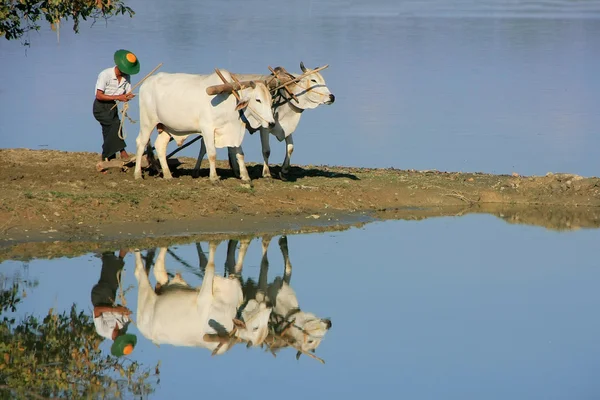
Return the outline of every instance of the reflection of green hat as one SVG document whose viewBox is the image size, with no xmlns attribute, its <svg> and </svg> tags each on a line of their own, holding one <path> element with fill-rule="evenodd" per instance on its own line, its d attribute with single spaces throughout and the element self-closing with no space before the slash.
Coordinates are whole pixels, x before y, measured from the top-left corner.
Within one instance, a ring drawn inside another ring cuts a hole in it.
<svg viewBox="0 0 600 400">
<path fill-rule="evenodd" d="M 127 50 L 122 49 L 115 52 L 114 56 L 114 60 L 119 70 L 126 74 L 131 75 L 137 74 L 140 69 L 140 64 L 136 56 L 131 52 Z"/>
<path fill-rule="evenodd" d="M 132 334 L 123 334 L 115 338 L 114 342 L 111 347 L 111 353 L 115 356 L 121 356 L 130 354 L 133 350 L 137 342 L 137 337 Z"/>
</svg>

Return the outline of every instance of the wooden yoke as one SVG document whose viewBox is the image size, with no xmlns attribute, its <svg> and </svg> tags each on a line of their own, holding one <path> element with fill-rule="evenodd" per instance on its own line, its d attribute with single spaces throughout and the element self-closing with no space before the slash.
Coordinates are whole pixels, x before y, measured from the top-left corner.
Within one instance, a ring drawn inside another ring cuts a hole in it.
<svg viewBox="0 0 600 400">
<path fill-rule="evenodd" d="M 238 101 L 240 100 L 240 97 L 236 90 L 241 90 L 242 86 L 240 82 L 233 82 L 240 88 L 236 89 L 235 90 L 233 84 L 229 83 L 222 74 L 218 68 L 215 68 L 215 72 L 224 83 L 224 85 L 228 85 L 231 89 L 227 90 L 225 90 L 221 93 L 228 92 L 226 93 L 231 93 L 235 96 Z M 207 94 L 210 94 L 208 90 L 210 87 L 206 89 Z"/>
<path fill-rule="evenodd" d="M 233 82 L 228 82 L 222 74 L 218 68 L 215 68 L 215 72 L 223 82 L 223 84 L 210 86 L 206 88 L 206 93 L 209 95 L 215 95 L 225 93 L 233 93 L 236 98 L 240 101 L 240 98 L 237 91 L 252 85 L 252 81 L 244 81 L 240 82 L 232 76 Z"/>
<path fill-rule="evenodd" d="M 275 70 L 269 66 L 268 68 L 272 73 L 274 77 L 278 77 L 277 78 L 278 83 L 283 81 L 285 85 L 289 83 L 294 79 L 293 75 L 289 74 L 283 67 L 277 67 Z M 298 99 L 296 96 L 286 85 L 285 89 L 288 95 L 298 103 Z M 272 90 L 275 91 L 275 89 Z"/>
<path fill-rule="evenodd" d="M 295 97 L 287 88 L 287 86 L 296 83 L 305 77 L 320 71 L 328 67 L 330 65 L 327 65 L 308 71 L 297 77 L 295 77 L 284 69 L 283 67 L 278 67 L 274 68 L 268 67 L 272 74 L 262 81 L 272 93 L 282 88 L 286 88 L 286 91 L 291 94 L 294 99 Z M 206 88 L 206 93 L 209 95 L 215 95 L 223 93 L 230 93 L 233 91 L 240 90 L 250 85 L 250 81 L 244 81 L 240 82 L 235 79 L 234 82 L 228 83 L 221 75 L 221 79 L 225 82 L 223 84 L 210 86 Z M 220 76 L 220 71 L 216 73 Z"/>
<path fill-rule="evenodd" d="M 284 83 L 272 89 L 269 90 L 274 91 L 275 91 L 287 86 L 293 83 L 295 83 L 299 81 L 305 77 L 320 71 L 326 68 L 330 65 L 326 65 L 309 71 Z M 277 67 L 282 69 L 284 69 L 281 67 Z M 289 72 L 288 75 L 290 75 Z"/>
</svg>

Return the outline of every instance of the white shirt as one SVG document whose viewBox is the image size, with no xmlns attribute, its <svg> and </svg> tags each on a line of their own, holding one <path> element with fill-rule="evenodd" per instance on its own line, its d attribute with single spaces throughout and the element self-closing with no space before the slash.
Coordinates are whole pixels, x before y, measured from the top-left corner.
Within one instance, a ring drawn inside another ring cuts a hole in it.
<svg viewBox="0 0 600 400">
<path fill-rule="evenodd" d="M 102 71 L 98 76 L 96 86 L 96 90 L 101 90 L 107 95 L 120 95 L 128 93 L 131 91 L 130 75 L 123 74 L 121 81 L 119 82 L 115 73 L 114 67 L 110 67 Z M 94 96 L 96 93 L 94 91 Z"/>
<path fill-rule="evenodd" d="M 108 339 L 112 340 L 112 335 L 116 325 L 120 331 L 124 326 L 130 322 L 129 316 L 116 312 L 104 312 L 98 317 L 94 318 L 94 323 L 97 333 L 102 336 Z"/>
</svg>

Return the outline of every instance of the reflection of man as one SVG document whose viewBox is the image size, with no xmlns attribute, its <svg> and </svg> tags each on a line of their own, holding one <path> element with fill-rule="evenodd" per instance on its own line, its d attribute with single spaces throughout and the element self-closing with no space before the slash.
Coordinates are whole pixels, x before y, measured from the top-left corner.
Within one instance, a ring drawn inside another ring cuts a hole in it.
<svg viewBox="0 0 600 400">
<path fill-rule="evenodd" d="M 129 316 L 131 312 L 128 308 L 115 304 L 116 293 L 119 285 L 119 280 L 124 263 L 123 257 L 127 254 L 126 250 L 120 250 L 118 257 L 112 252 L 105 252 L 101 254 L 102 266 L 100 279 L 97 284 L 93 287 L 91 294 L 91 298 L 94 308 L 93 312 L 94 316 L 94 323 L 97 333 L 105 338 L 115 341 L 111 347 L 111 353 L 116 356 L 128 355 L 132 352 L 136 344 L 137 340 L 136 336 L 131 334 L 126 334 L 127 328 L 130 322 Z"/>
</svg>

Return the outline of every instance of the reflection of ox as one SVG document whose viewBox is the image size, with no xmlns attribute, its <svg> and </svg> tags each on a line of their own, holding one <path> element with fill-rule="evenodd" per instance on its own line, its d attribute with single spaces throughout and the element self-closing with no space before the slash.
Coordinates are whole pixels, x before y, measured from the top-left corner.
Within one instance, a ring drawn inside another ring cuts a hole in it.
<svg viewBox="0 0 600 400">
<path fill-rule="evenodd" d="M 216 242 L 211 242 L 203 280 L 200 288 L 191 288 L 178 274 L 170 282 L 164 266 L 166 248 L 161 248 L 155 266 L 154 272 L 158 284 L 156 290 L 152 289 L 140 252 L 135 251 L 136 261 L 135 275 L 138 282 L 138 297 L 137 326 L 142 334 L 156 344 L 165 343 L 180 346 L 190 346 L 203 347 L 213 351 L 213 355 L 224 353 L 239 341 L 246 341 L 250 345 L 261 345 L 267 336 L 267 328 L 271 309 L 262 304 L 250 301 L 244 304 L 240 281 L 234 274 L 227 278 L 215 275 L 214 254 L 217 246 Z M 244 256 L 249 241 L 242 242 L 239 259 L 235 266 L 236 271 L 241 271 Z"/>
<path fill-rule="evenodd" d="M 206 87 L 221 84 L 221 80 L 217 74 L 203 75 L 159 73 L 148 78 L 139 91 L 140 115 L 140 130 L 136 142 L 137 146 L 136 163 L 134 175 L 135 179 L 141 178 L 141 158 L 155 126 L 160 132 L 155 142 L 155 146 L 165 180 L 172 178 L 166 159 L 166 147 L 172 136 L 180 146 L 190 134 L 202 134 L 210 164 L 210 181 L 215 182 L 219 180 L 216 170 L 216 148 L 228 147 L 232 148 L 239 166 L 242 180 L 249 184 L 250 180 L 245 165 L 241 144 L 244 136 L 246 124 L 253 129 L 266 128 L 275 125 L 271 106 L 271 95 L 263 83 L 250 82 L 250 86 L 239 91 L 240 100 L 236 103 L 236 99 L 228 93 L 211 96 L 206 93 Z M 228 72 L 223 70 L 222 74 L 229 82 L 232 78 Z"/>
<path fill-rule="evenodd" d="M 270 322 L 272 334 L 265 341 L 273 354 L 281 348 L 291 346 L 297 350 L 297 357 L 304 353 L 313 356 L 309 352 L 313 354 L 332 325 L 331 320 L 319 318 L 313 314 L 301 310 L 294 291 L 290 286 L 292 268 L 288 251 L 287 237 L 283 236 L 278 240 L 284 261 L 284 272 L 283 277 L 277 277 L 274 282 L 268 285 L 267 296 L 273 306 Z M 260 275 L 266 279 L 269 264 L 267 256 L 267 251 L 271 238 L 263 238 L 262 246 L 263 254 Z"/>
<path fill-rule="evenodd" d="M 335 97 L 327 86 L 323 77 L 318 71 L 306 76 L 294 84 L 290 84 L 286 87 L 298 100 L 293 99 L 285 88 L 280 88 L 274 97 L 273 110 L 276 125 L 267 127 L 263 125 L 259 129 L 251 126 L 247 129 L 252 133 L 260 129 L 260 135 L 264 162 L 262 174 L 264 178 L 272 178 L 268 162 L 270 155 L 269 133 L 273 134 L 280 142 L 286 140 L 286 152 L 284 161 L 282 165 L 280 177 L 284 180 L 289 172 L 291 156 L 294 149 L 292 134 L 296 129 L 304 110 L 315 108 L 323 104 L 333 104 Z M 237 162 L 240 158 L 235 155 L 240 151 L 234 147 L 229 147 L 229 160 L 236 174 L 243 177 L 245 165 Z M 265 81 L 272 76 L 266 75 L 244 74 L 233 74 L 240 80 L 244 81 L 248 80 Z M 199 169 L 201 160 L 208 151 L 210 161 L 210 152 L 209 143 L 205 144 L 203 139 L 195 170 L 195 175 Z M 311 72 L 301 62 L 300 66 L 303 74 Z M 292 74 L 297 78 L 300 74 Z"/>
</svg>

